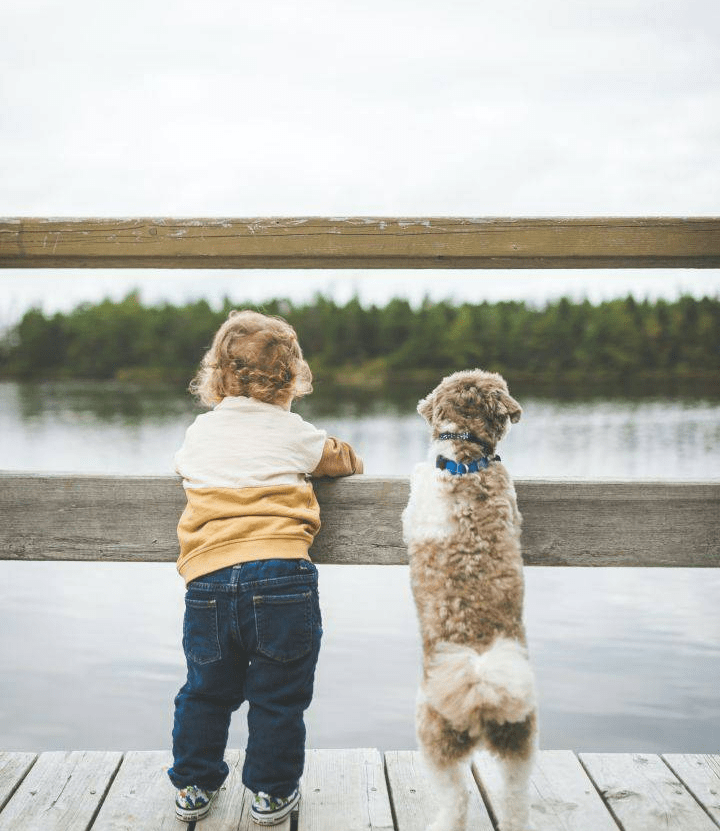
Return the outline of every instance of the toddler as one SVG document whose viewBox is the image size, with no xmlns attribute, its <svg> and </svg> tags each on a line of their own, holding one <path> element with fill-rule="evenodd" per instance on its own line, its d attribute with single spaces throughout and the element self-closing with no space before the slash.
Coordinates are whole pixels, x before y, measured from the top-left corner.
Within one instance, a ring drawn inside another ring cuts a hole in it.
<svg viewBox="0 0 720 831">
<path fill-rule="evenodd" d="M 187 823 L 204 817 L 229 770 L 223 759 L 232 711 L 248 700 L 248 740 L 241 781 L 254 795 L 250 816 L 258 823 L 270 826 L 281 821 L 299 801 L 298 783 L 304 766 L 305 729 L 303 715 L 310 702 L 322 630 L 315 568 L 307 552 L 320 526 L 319 508 L 309 477 L 340 476 L 362 472 L 362 461 L 347 443 L 334 439 L 290 411 L 292 400 L 312 391 L 312 377 L 293 328 L 284 320 L 251 311 L 233 312 L 218 331 L 190 388 L 211 410 L 195 418 L 176 457 L 176 470 L 182 477 L 188 503 L 178 524 L 180 552 L 177 568 L 187 584 L 183 645 L 187 663 L 187 681 L 176 696 L 173 736 L 174 763 L 168 774 L 176 789 L 176 815 Z"/>
</svg>

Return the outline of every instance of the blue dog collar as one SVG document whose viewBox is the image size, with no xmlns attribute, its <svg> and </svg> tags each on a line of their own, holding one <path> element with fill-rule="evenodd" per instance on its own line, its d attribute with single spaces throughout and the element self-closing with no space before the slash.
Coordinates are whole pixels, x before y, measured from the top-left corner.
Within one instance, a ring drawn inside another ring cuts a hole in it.
<svg viewBox="0 0 720 831">
<path fill-rule="evenodd" d="M 489 458 L 484 456 L 468 463 L 456 462 L 439 454 L 436 459 L 436 468 L 447 471 L 454 475 L 462 475 L 477 472 L 481 470 L 487 469 L 491 461 L 500 461 L 500 456 L 496 456 Z"/>
</svg>

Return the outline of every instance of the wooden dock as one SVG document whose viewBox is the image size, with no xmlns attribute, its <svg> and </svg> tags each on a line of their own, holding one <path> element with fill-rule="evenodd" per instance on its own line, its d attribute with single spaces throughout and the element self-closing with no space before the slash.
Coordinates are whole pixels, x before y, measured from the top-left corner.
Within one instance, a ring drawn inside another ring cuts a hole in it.
<svg viewBox="0 0 720 831">
<path fill-rule="evenodd" d="M 531 820 L 534 831 L 710 831 L 720 827 L 720 755 L 582 753 L 542 751 L 531 782 Z M 173 805 L 174 790 L 165 773 L 172 761 L 168 751 L 136 751 L 124 753 L 104 751 L 0 753 L 0 831 L 192 831 L 193 826 L 175 820 Z M 308 750 L 299 811 L 276 828 L 280 831 L 423 831 L 434 813 L 434 797 L 417 751 L 393 751 L 382 754 L 376 749 Z M 196 823 L 197 831 L 242 831 L 260 828 L 250 820 L 248 792 L 241 786 L 242 751 L 228 751 L 227 758 L 231 772 L 208 817 Z M 470 794 L 469 831 L 495 831 L 500 778 L 492 760 L 480 753 L 467 773 L 467 787 Z"/>
</svg>

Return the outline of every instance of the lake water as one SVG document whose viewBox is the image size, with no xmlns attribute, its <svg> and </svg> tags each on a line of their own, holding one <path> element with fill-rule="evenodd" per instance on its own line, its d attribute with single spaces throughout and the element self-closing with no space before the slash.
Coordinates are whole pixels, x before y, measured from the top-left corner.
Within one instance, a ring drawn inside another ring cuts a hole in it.
<svg viewBox="0 0 720 831">
<path fill-rule="evenodd" d="M 528 569 L 526 623 L 539 688 L 542 747 L 584 750 L 717 752 L 720 747 L 720 615 L 720 571 L 680 569 Z M 0 661 L 0 749 L 147 749 L 168 747 L 173 697 L 185 677 L 180 640 L 184 588 L 172 564 L 28 563 L 0 562 Z M 413 713 L 419 663 L 419 644 L 406 567 L 319 567 L 325 633 L 313 705 L 308 714 L 308 742 L 315 747 L 377 746 L 385 749 L 415 747 Z M 525 411 L 499 451 L 515 478 L 720 480 L 720 404 L 713 400 L 629 400 L 559 401 L 518 395 Z M 142 474 L 166 474 L 172 471 L 172 457 L 196 411 L 188 397 L 169 392 L 152 393 L 109 385 L 1 383 L 0 388 L 0 467 L 7 470 Z M 413 409 L 413 393 L 399 395 L 394 403 L 344 395 L 340 404 L 321 390 L 299 408 L 306 418 L 353 443 L 365 459 L 368 475 L 406 475 L 426 451 L 426 428 Z M 234 718 L 230 744 L 244 747 L 243 710 Z"/>
</svg>

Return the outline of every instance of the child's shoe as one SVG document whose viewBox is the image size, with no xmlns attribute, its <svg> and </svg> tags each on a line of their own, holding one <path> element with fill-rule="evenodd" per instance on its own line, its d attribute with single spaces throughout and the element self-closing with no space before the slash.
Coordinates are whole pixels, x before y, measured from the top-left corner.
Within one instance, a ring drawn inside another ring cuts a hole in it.
<svg viewBox="0 0 720 831">
<path fill-rule="evenodd" d="M 194 785 L 190 785 L 177 790 L 175 804 L 177 818 L 185 822 L 189 822 L 200 819 L 208 813 L 211 807 L 211 803 L 217 792 L 217 791 L 206 790 Z"/>
<path fill-rule="evenodd" d="M 251 817 L 254 822 L 263 825 L 274 825 L 280 823 L 292 810 L 298 804 L 300 797 L 299 790 L 296 788 L 287 798 L 274 797 L 262 792 L 258 792 L 254 796 L 251 808 Z"/>
</svg>

